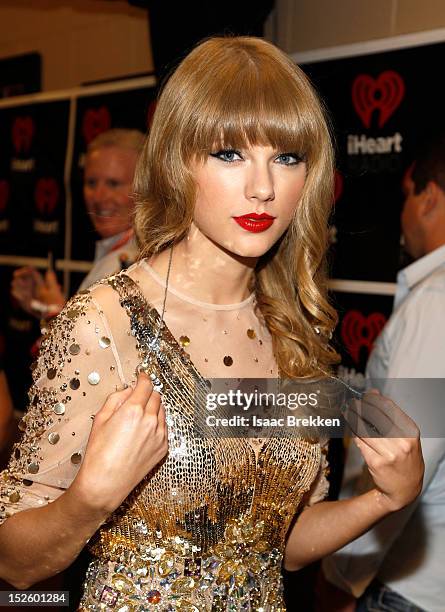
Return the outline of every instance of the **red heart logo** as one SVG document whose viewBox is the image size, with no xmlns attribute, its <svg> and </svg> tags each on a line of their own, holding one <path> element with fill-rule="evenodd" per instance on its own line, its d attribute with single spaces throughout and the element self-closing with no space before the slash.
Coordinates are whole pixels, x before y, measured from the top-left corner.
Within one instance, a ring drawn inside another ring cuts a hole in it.
<svg viewBox="0 0 445 612">
<path fill-rule="evenodd" d="M 52 178 L 42 178 L 37 181 L 35 189 L 35 200 L 38 211 L 43 216 L 51 216 L 55 209 L 59 198 L 59 188 L 56 179 Z"/>
<path fill-rule="evenodd" d="M 111 127 L 111 116 L 109 110 L 104 106 L 97 109 L 88 109 L 83 117 L 82 130 L 83 135 L 86 142 L 88 144 L 97 136 Z"/>
<path fill-rule="evenodd" d="M 341 327 L 341 336 L 343 341 L 355 363 L 359 363 L 360 351 L 361 347 L 366 347 L 368 351 L 368 356 L 371 351 L 375 340 L 383 328 L 386 322 L 386 317 L 381 313 L 377 312 L 373 313 L 366 317 L 359 311 L 355 310 L 351 310 L 344 316 Z"/>
<path fill-rule="evenodd" d="M 341 198 L 343 191 L 343 186 L 344 182 L 343 177 L 338 170 L 335 170 L 334 179 L 334 202 L 336 202 Z"/>
<path fill-rule="evenodd" d="M 33 135 L 35 130 L 33 119 L 29 116 L 24 117 L 16 117 L 12 126 L 12 140 L 16 153 L 22 152 L 27 153 L 30 151 Z"/>
<path fill-rule="evenodd" d="M 5 211 L 9 198 L 10 189 L 9 188 L 9 184 L 5 179 L 1 179 L 3 180 L 0 180 L 0 213 L 3 213 Z"/>
<path fill-rule="evenodd" d="M 379 109 L 379 116 L 378 125 L 380 129 L 394 112 L 400 104 L 405 94 L 405 87 L 403 79 L 397 72 L 389 70 L 381 73 L 377 79 L 373 79 L 370 75 L 362 74 L 358 75 L 354 81 L 352 87 L 352 98 L 353 104 L 365 127 L 369 128 L 371 124 L 372 114 L 374 109 Z"/>
</svg>

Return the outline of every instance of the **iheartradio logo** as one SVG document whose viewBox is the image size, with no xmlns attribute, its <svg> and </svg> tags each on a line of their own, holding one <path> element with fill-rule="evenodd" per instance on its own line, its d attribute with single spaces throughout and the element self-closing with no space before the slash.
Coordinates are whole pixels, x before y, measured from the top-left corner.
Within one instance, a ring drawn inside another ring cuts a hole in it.
<svg viewBox="0 0 445 612">
<path fill-rule="evenodd" d="M 23 117 L 16 117 L 13 122 L 12 127 L 12 140 L 14 148 L 17 154 L 20 153 L 29 153 L 31 148 L 33 136 L 35 131 L 35 127 L 33 119 L 29 116 L 25 116 Z"/>
<path fill-rule="evenodd" d="M 109 130 L 111 126 L 111 116 L 108 107 L 102 106 L 97 109 L 88 109 L 84 115 L 82 125 L 82 133 L 87 145 L 97 136 L 103 132 Z"/>
<path fill-rule="evenodd" d="M 4 179 L 0 179 L 0 214 L 4 213 L 6 209 L 9 198 L 10 193 L 10 189 L 8 181 Z"/>
<path fill-rule="evenodd" d="M 59 187 L 55 178 L 42 178 L 37 181 L 35 189 L 35 201 L 37 209 L 41 217 L 50 217 L 55 212 L 59 197 Z"/>
<path fill-rule="evenodd" d="M 355 110 L 366 128 L 370 128 L 373 111 L 378 109 L 378 127 L 382 128 L 401 103 L 405 94 L 405 85 L 401 76 L 395 71 L 389 70 L 383 72 L 375 79 L 366 74 L 361 74 L 356 77 L 352 86 L 352 100 Z"/>
<path fill-rule="evenodd" d="M 381 313 L 377 312 L 373 313 L 366 317 L 359 311 L 355 310 L 351 310 L 344 316 L 341 327 L 341 337 L 343 342 L 355 363 L 358 364 L 360 359 L 360 351 L 364 346 L 367 350 L 368 356 L 372 349 L 374 342 L 386 323 L 386 317 Z"/>
</svg>

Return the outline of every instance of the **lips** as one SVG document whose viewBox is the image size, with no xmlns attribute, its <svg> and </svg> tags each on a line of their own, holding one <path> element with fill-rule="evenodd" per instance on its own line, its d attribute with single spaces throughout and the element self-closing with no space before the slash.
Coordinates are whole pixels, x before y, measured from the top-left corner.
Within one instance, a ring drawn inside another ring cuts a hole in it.
<svg viewBox="0 0 445 612">
<path fill-rule="evenodd" d="M 250 232 L 257 233 L 262 232 L 270 228 L 276 218 L 266 213 L 256 214 L 258 213 L 248 213 L 248 214 L 232 218 L 244 229 Z"/>
</svg>

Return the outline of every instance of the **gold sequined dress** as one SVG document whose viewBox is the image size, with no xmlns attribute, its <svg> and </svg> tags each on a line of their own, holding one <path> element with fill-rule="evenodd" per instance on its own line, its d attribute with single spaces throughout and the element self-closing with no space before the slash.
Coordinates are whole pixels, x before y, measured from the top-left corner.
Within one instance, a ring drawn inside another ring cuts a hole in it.
<svg viewBox="0 0 445 612">
<path fill-rule="evenodd" d="M 144 260 L 73 298 L 52 326 L 34 368 L 34 384 L 30 392 L 30 408 L 22 420 L 23 439 L 15 447 L 9 466 L 0 476 L 0 520 L 16 512 L 51 502 L 64 492 L 75 477 L 83 459 L 93 417 L 111 392 L 135 381 L 135 371 L 141 360 L 148 364 L 155 388 L 159 389 L 167 416 L 169 449 L 166 458 L 150 472 L 87 544 L 94 558 L 86 574 L 81 610 L 146 611 L 280 611 L 285 609 L 282 593 L 281 568 L 286 535 L 292 520 L 303 506 L 321 500 L 326 492 L 325 461 L 319 444 L 300 439 L 198 438 L 194 433 L 195 403 L 208 378 L 236 377 L 253 378 L 278 376 L 270 335 L 254 312 L 254 295 L 241 303 L 221 306 L 194 301 L 176 287 L 169 287 L 164 322 L 159 319 L 166 284 Z"/>
</svg>

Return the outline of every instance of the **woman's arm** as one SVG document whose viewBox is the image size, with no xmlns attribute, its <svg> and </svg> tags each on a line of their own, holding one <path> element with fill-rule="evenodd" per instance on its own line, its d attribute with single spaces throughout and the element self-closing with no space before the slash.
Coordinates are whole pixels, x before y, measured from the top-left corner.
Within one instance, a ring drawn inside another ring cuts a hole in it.
<svg viewBox="0 0 445 612">
<path fill-rule="evenodd" d="M 424 468 L 418 429 L 416 438 L 354 438 L 364 458 L 375 485 L 374 489 L 356 497 L 335 502 L 322 502 L 304 510 L 291 528 L 285 550 L 284 567 L 289 570 L 296 570 L 337 550 L 366 532 L 376 523 L 389 514 L 401 509 L 411 503 L 421 492 Z M 407 416 L 391 402 L 391 409 L 406 422 Z M 373 394 L 375 404 L 391 401 Z M 409 419 L 411 427 L 415 427 L 414 423 Z"/>
<path fill-rule="evenodd" d="M 133 369 L 124 370 L 122 363 L 137 362 L 138 355 L 133 337 L 129 333 L 129 319 L 120 305 L 118 296 L 111 288 L 99 286 L 90 292 L 76 296 L 52 324 L 42 343 L 42 347 L 33 372 L 34 384 L 31 390 L 29 408 L 21 423 L 22 438 L 15 448 L 7 468 L 0 476 L 0 546 L 0 575 L 16 585 L 23 587 L 55 574 L 71 563 L 88 539 L 168 451 L 164 411 L 148 377 L 142 373 L 135 384 L 120 391 L 127 381 L 133 381 Z"/>
<path fill-rule="evenodd" d="M 37 582 L 60 572 L 70 565 L 82 550 L 88 540 L 106 519 L 108 514 L 96 511 L 96 514 L 84 504 L 83 500 L 69 489 L 51 504 L 16 513 L 0 526 L 0 576 L 18 589 L 25 589 Z"/>
<path fill-rule="evenodd" d="M 304 510 L 292 528 L 286 545 L 284 565 L 287 570 L 294 571 L 324 557 L 337 550 L 364 533 L 388 514 L 388 509 L 382 501 L 380 492 L 374 489 L 362 495 L 349 499 L 332 502 L 321 502 Z"/>
<path fill-rule="evenodd" d="M 167 436 L 164 410 L 160 402 L 160 395 L 154 392 L 147 376 L 140 375 L 135 388 L 112 393 L 95 417 L 82 465 L 78 474 L 69 488 L 53 502 L 48 505 L 19 512 L 8 518 L 0 528 L 0 576 L 19 588 L 27 588 L 32 584 L 62 571 L 76 558 L 88 540 L 142 479 L 167 453 Z"/>
</svg>

